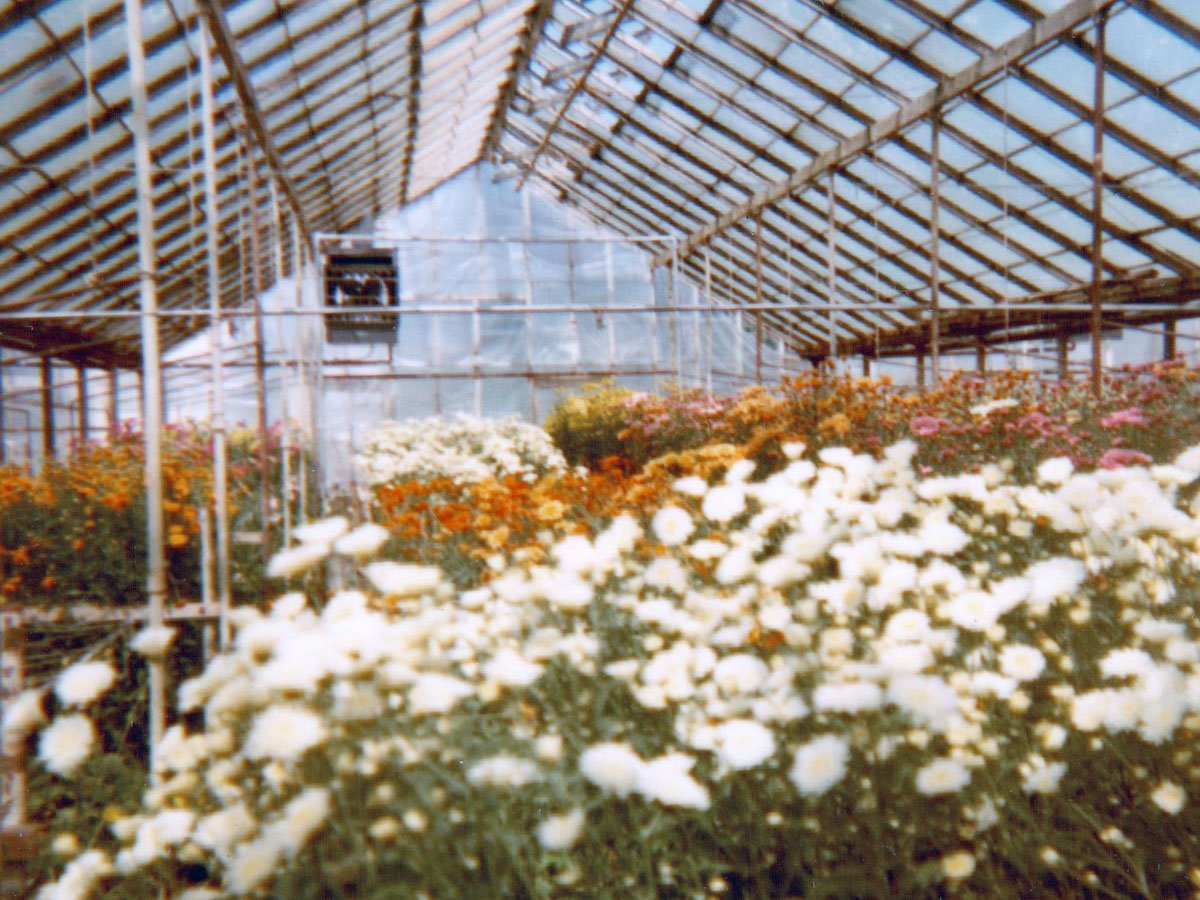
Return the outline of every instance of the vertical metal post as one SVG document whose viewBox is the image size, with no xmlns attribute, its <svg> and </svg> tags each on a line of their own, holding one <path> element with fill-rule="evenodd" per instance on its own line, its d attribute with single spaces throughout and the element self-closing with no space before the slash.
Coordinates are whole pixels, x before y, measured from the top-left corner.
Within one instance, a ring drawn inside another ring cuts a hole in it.
<svg viewBox="0 0 1200 900">
<path fill-rule="evenodd" d="M 871 375 L 871 362 L 870 357 L 865 353 L 862 358 L 862 373 L 864 378 L 869 378 Z"/>
<path fill-rule="evenodd" d="M 745 383 L 745 360 L 744 335 L 745 331 L 744 314 L 740 309 L 733 316 L 733 326 L 735 345 L 735 354 L 737 378 L 739 390 Z"/>
<path fill-rule="evenodd" d="M 712 302 L 712 270 L 711 247 L 706 241 L 704 260 L 705 267 L 704 274 L 704 294 L 706 334 L 705 371 L 705 389 L 710 395 L 713 389 L 712 366 L 713 355 Z"/>
<path fill-rule="evenodd" d="M 755 217 L 755 300 L 756 304 L 755 315 L 755 382 L 758 386 L 762 384 L 762 371 L 763 311 L 761 307 L 763 300 L 762 267 L 762 223 L 760 210 Z"/>
<path fill-rule="evenodd" d="M 978 374 L 985 375 L 987 371 L 987 349 L 986 344 L 982 341 L 976 342 L 976 367 Z"/>
<path fill-rule="evenodd" d="M 924 392 L 926 385 L 926 357 L 924 351 L 918 350 L 915 355 L 916 373 L 916 382 L 918 391 Z"/>
<path fill-rule="evenodd" d="M 1057 373 L 1060 381 L 1066 381 L 1070 378 L 1069 365 L 1069 341 L 1067 335 L 1059 335 L 1056 340 L 1057 360 Z"/>
<path fill-rule="evenodd" d="M 86 444 L 89 434 L 89 403 L 86 370 L 82 363 L 77 363 L 76 367 L 77 383 L 77 400 L 79 409 L 78 438 L 81 445 Z"/>
<path fill-rule="evenodd" d="M 7 440 L 6 432 L 5 399 L 5 377 L 6 366 L 3 365 L 3 351 L 0 347 L 0 465 L 3 465 L 7 460 L 6 444 Z"/>
<path fill-rule="evenodd" d="M 612 307 L 615 303 L 614 264 L 612 242 L 605 242 L 604 247 L 605 257 L 606 305 Z M 608 347 L 609 366 L 610 372 L 616 370 L 617 364 L 616 314 L 610 311 L 607 315 Z"/>
<path fill-rule="evenodd" d="M 300 405 L 308 414 L 308 420 L 302 423 L 302 431 L 305 439 L 297 449 L 299 503 L 298 520 L 302 523 L 307 522 L 308 488 L 308 461 L 305 456 L 306 451 L 315 454 L 316 450 L 312 413 L 311 389 L 306 375 L 302 349 L 307 346 L 306 321 L 301 315 L 294 322 L 296 333 L 292 348 L 294 365 L 300 392 Z M 289 231 L 293 256 L 294 292 L 293 300 L 294 308 L 299 309 L 302 305 L 303 245 L 300 239 L 297 217 L 292 216 L 289 221 Z"/>
<path fill-rule="evenodd" d="M 523 208 L 523 233 L 522 246 L 526 293 L 525 302 L 527 312 L 525 316 L 525 363 L 527 371 L 529 416 L 530 422 L 537 422 L 536 384 L 533 371 L 534 357 L 534 290 L 529 245 L 532 238 L 532 218 L 530 192 L 524 192 L 522 196 Z"/>
<path fill-rule="evenodd" d="M 681 389 L 682 367 L 681 349 L 682 341 L 678 319 L 678 313 L 672 308 L 669 319 L 672 349 L 675 389 L 677 393 Z M 672 237 L 672 255 L 670 267 L 668 271 L 668 302 L 671 307 L 676 306 L 679 295 L 678 268 L 678 251 L 677 240 Z"/>
<path fill-rule="evenodd" d="M 53 401 L 53 377 L 52 360 L 47 356 L 43 356 L 40 363 L 41 379 L 40 388 L 41 408 L 42 442 L 42 454 L 43 466 L 54 460 L 56 454 Z"/>
<path fill-rule="evenodd" d="M 1090 287 L 1092 355 L 1092 369 L 1091 376 L 1093 393 L 1098 397 L 1102 394 L 1102 350 L 1100 284 L 1102 278 L 1103 206 L 1103 171 L 1105 42 L 1107 15 L 1106 9 L 1101 11 L 1096 20 L 1096 35 L 1094 47 L 1093 157 L 1092 180 L 1092 275 Z"/>
<path fill-rule="evenodd" d="M 284 359 L 277 364 L 279 384 L 279 413 L 281 426 L 280 445 L 281 481 L 279 493 L 281 503 L 283 547 L 289 546 L 291 538 L 291 461 L 290 457 L 292 440 L 289 403 L 290 383 L 288 367 Z M 283 310 L 282 287 L 284 275 L 282 224 L 275 181 L 272 177 L 268 181 L 272 218 L 273 238 L 273 257 L 275 280 L 275 303 L 278 310 Z M 284 354 L 289 343 L 286 339 L 284 318 L 280 315 L 276 320 L 276 331 L 280 354 Z"/>
<path fill-rule="evenodd" d="M 703 344 L 700 313 L 698 309 L 692 312 L 692 332 L 693 342 L 692 349 L 695 356 L 695 374 L 693 387 L 698 388 L 703 384 L 703 355 L 702 350 Z M 700 292 L 698 287 L 693 283 L 691 293 L 693 306 L 700 307 Z"/>
<path fill-rule="evenodd" d="M 262 304 L 263 282 L 261 268 L 260 233 L 259 228 L 257 163 L 254 157 L 254 149 L 247 140 L 245 158 L 245 166 L 249 199 L 251 259 L 250 264 L 251 280 L 253 296 L 257 422 L 259 436 L 260 506 L 262 545 L 264 560 L 271 554 L 269 482 L 270 466 L 268 446 L 268 419 L 266 383 L 265 341 Z"/>
<path fill-rule="evenodd" d="M 119 371 L 114 367 L 108 371 L 109 390 L 108 421 L 109 439 L 113 440 L 119 431 L 120 426 L 119 413 Z"/>
<path fill-rule="evenodd" d="M 136 184 L 140 291 L 143 417 L 142 423 L 145 452 L 146 513 L 148 570 L 147 579 L 148 618 L 151 626 L 161 626 L 167 585 L 163 534 L 162 431 L 162 391 L 157 304 L 155 241 L 147 90 L 140 0 L 125 0 L 131 101 L 130 127 L 133 135 Z M 156 779 L 155 756 L 165 728 L 165 679 L 162 661 L 151 661 L 149 665 L 149 737 L 151 779 Z"/>
<path fill-rule="evenodd" d="M 836 286 L 837 276 L 836 253 L 836 207 L 834 173 L 831 169 L 827 184 L 827 200 L 828 204 L 827 223 L 827 291 L 829 310 L 828 343 L 829 341 L 828 355 L 831 363 L 836 361 L 838 355 L 836 329 Z"/>
<path fill-rule="evenodd" d="M 931 203 L 930 224 L 930 283 L 931 305 L 930 343 L 932 380 L 935 387 L 940 383 L 940 215 L 940 112 L 935 109 L 931 118 L 931 129 L 930 194 Z"/>
<path fill-rule="evenodd" d="M 1171 360 L 1175 358 L 1177 354 L 1176 338 L 1177 336 L 1177 325 L 1176 321 L 1172 319 L 1165 323 L 1163 338 L 1163 356 L 1165 360 Z"/>
<path fill-rule="evenodd" d="M 200 17 L 199 45 L 201 68 L 203 167 L 205 187 L 205 220 L 207 275 L 210 317 L 209 335 L 212 391 L 211 425 L 213 465 L 213 500 L 215 524 L 216 589 L 219 607 L 218 624 L 218 643 L 221 648 L 227 647 L 231 639 L 231 630 L 228 616 L 232 603 L 231 589 L 230 534 L 223 375 L 223 346 L 224 332 L 221 311 L 218 224 L 220 219 L 217 189 L 213 81 L 209 33 L 206 18 Z"/>
<path fill-rule="evenodd" d="M 476 417 L 483 417 L 483 394 L 480 364 L 480 357 L 482 350 L 482 343 L 480 305 L 480 298 L 476 295 L 473 300 L 472 329 L 472 354 L 474 375 L 473 384 L 473 410 Z"/>
</svg>

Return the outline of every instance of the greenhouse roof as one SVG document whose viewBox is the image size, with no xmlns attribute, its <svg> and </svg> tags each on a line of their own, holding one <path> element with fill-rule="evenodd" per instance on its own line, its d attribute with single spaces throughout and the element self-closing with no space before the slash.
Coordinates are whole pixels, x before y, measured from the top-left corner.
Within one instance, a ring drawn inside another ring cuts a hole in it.
<svg viewBox="0 0 1200 900">
<path fill-rule="evenodd" d="M 284 212 L 303 232 L 344 231 L 423 194 L 479 160 L 495 160 L 519 185 L 531 178 L 617 232 L 678 234 L 678 253 L 658 258 L 731 302 L 788 305 L 766 317 L 802 351 L 822 355 L 832 333 L 841 352 L 921 346 L 931 305 L 931 186 L 937 184 L 939 294 L 945 340 L 966 343 L 987 332 L 1037 334 L 1049 303 L 1085 301 L 1092 276 L 1093 108 L 1096 59 L 1103 59 L 1104 132 L 1101 276 L 1106 302 L 1179 303 L 1200 296 L 1200 8 L 1191 0 L 355 0 L 167 0 L 145 4 L 161 304 L 181 310 L 205 307 L 198 32 L 201 15 L 214 23 L 224 302 L 233 306 L 251 294 L 244 238 L 256 217 L 262 230 L 261 259 L 270 267 L 273 215 L 264 187 L 251 217 L 244 158 L 262 156 Z M 137 358 L 137 321 L 70 318 L 71 310 L 137 310 L 136 220 L 124 6 L 114 0 L 24 0 L 0 12 L 0 293 L 0 343 L 98 363 L 129 365 Z M 167 319 L 163 334 L 169 343 L 206 323 L 197 317 Z M 1106 19 L 1104 53 L 1096 52 L 1100 18 Z M 45 311 L 59 318 L 13 318 Z"/>
</svg>

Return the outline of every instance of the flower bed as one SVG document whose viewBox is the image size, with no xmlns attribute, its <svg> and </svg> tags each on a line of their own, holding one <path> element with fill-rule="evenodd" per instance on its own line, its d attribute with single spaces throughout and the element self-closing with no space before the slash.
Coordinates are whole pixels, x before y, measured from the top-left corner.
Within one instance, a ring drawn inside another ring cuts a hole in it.
<svg viewBox="0 0 1200 900">
<path fill-rule="evenodd" d="M 163 884 L 180 900 L 233 896 L 310 897 L 946 897 L 1054 896 L 1154 898 L 1192 896 L 1199 873 L 1200 624 L 1194 616 L 1200 541 L 1200 447 L 1162 465 L 1079 472 L 1067 457 L 1045 460 L 1024 480 L 991 463 L 974 474 L 923 476 L 913 440 L 868 455 L 832 446 L 807 459 L 802 444 L 780 444 L 781 464 L 764 480 L 730 448 L 692 457 L 701 467 L 670 484 L 670 494 L 578 533 L 544 534 L 542 556 L 498 550 L 484 583 L 457 588 L 434 566 L 361 560 L 362 587 L 314 604 L 297 592 L 278 598 L 269 614 L 242 612 L 235 647 L 181 689 L 181 712 L 204 710 L 203 730 L 173 729 L 160 751 L 161 779 L 136 814 L 115 816 L 109 833 L 77 836 L 82 850 L 39 898 L 155 896 Z M 32 715 L 5 727 L 63 777 L 88 772 L 93 760 L 62 756 Z M 379 543 L 377 531 L 354 540 L 339 522 L 299 536 L 313 548 L 302 562 Z"/>
</svg>

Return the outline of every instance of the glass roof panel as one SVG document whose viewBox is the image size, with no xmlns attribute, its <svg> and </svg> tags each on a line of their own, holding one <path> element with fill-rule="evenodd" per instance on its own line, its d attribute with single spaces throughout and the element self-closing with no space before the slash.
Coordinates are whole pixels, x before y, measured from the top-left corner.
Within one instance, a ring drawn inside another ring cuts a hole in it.
<svg viewBox="0 0 1200 900">
<path fill-rule="evenodd" d="M 1200 216 L 1200 188 L 1166 172 L 1160 171 L 1154 182 L 1140 187 L 1138 194 L 1156 203 L 1180 218 L 1191 219 Z"/>
<path fill-rule="evenodd" d="M 870 31 L 904 46 L 909 46 L 927 30 L 927 26 L 917 17 L 905 11 L 887 0 L 841 0 L 837 5 L 838 11 L 866 27 Z"/>
<path fill-rule="evenodd" d="M 776 56 L 788 43 L 787 38 L 755 17 L 742 10 L 737 9 L 732 3 L 723 3 L 717 10 L 712 19 L 712 23 L 720 30 L 725 30 L 770 57 Z"/>
<path fill-rule="evenodd" d="M 953 20 L 954 24 L 965 32 L 991 47 L 995 48 L 1024 32 L 1029 28 L 1029 23 L 1025 18 L 994 0 L 981 0 L 971 6 Z"/>
<path fill-rule="evenodd" d="M 805 34 L 807 38 L 831 51 L 835 56 L 860 69 L 867 71 L 874 71 L 889 60 L 889 54 L 874 44 L 860 37 L 846 28 L 827 18 L 818 18 Z"/>
<path fill-rule="evenodd" d="M 932 31 L 911 48 L 916 56 L 934 67 L 945 75 L 955 74 L 978 60 L 978 54 L 950 36 L 938 31 Z"/>
<path fill-rule="evenodd" d="M 1016 77 L 1009 77 L 988 88 L 983 94 L 1001 109 L 1007 109 L 1010 116 L 1030 124 L 1043 134 L 1051 134 L 1079 122 L 1078 116 Z"/>
<path fill-rule="evenodd" d="M 1140 172 L 1152 166 L 1151 161 L 1108 134 L 1104 142 L 1104 166 L 1106 174 L 1111 177 L 1124 178 L 1132 174 Z M 1093 152 L 1093 129 L 1090 122 L 1083 122 L 1055 136 L 1054 142 L 1082 160 L 1090 160 Z"/>
<path fill-rule="evenodd" d="M 1153 81 L 1163 83 L 1200 68 L 1200 49 L 1133 9 L 1123 9 L 1111 16 L 1106 38 L 1107 52 L 1116 59 L 1130 66 Z"/>
<path fill-rule="evenodd" d="M 1060 46 L 1038 56 L 1028 65 L 1028 69 L 1049 82 L 1087 108 L 1091 108 L 1094 92 L 1094 67 L 1090 56 L 1072 47 Z M 1110 74 L 1106 74 L 1104 91 L 1106 104 L 1111 106 L 1129 98 L 1137 92 L 1128 83 Z"/>
<path fill-rule="evenodd" d="M 1139 137 L 1151 138 L 1156 148 L 1171 156 L 1178 156 L 1200 149 L 1200 127 L 1167 109 L 1149 97 L 1138 97 L 1107 111 L 1106 116 Z"/>
<path fill-rule="evenodd" d="M 790 44 L 777 58 L 777 63 L 788 71 L 796 73 L 803 78 L 825 90 L 835 93 L 840 93 L 854 84 L 854 79 L 827 62 L 811 51 L 798 44 Z"/>
</svg>

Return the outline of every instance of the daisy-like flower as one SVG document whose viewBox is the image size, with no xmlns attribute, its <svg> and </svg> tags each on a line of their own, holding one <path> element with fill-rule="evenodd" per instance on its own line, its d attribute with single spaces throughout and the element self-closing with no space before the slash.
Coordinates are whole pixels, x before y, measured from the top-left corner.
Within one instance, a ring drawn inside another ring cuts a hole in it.
<svg viewBox="0 0 1200 900">
<path fill-rule="evenodd" d="M 969 590 L 955 596 L 945 607 L 945 617 L 961 628 L 972 631 L 982 632 L 996 624 L 1004 610 L 989 592 L 977 590 Z"/>
<path fill-rule="evenodd" d="M 336 539 L 333 544 L 334 551 L 340 555 L 353 557 L 359 559 L 375 555 L 389 539 L 390 533 L 385 527 L 372 523 L 367 523 L 356 528 Z"/>
<path fill-rule="evenodd" d="M 59 717 L 41 733 L 38 746 L 38 757 L 49 772 L 69 778 L 89 756 L 96 739 L 96 732 L 91 719 L 81 714 L 74 714 Z"/>
<path fill-rule="evenodd" d="M 584 777 L 602 789 L 620 796 L 626 796 L 639 788 L 645 763 L 626 743 L 609 742 L 595 745 L 587 749 L 579 758 L 579 768 Z"/>
<path fill-rule="evenodd" d="M 29 689 L 16 696 L 6 700 L 4 704 L 2 724 L 3 742 L 7 753 L 29 733 L 45 721 L 45 714 L 43 708 L 43 689 Z"/>
<path fill-rule="evenodd" d="M 696 761 L 693 757 L 682 753 L 673 753 L 646 762 L 642 770 L 638 791 L 648 799 L 670 806 L 707 810 L 711 803 L 709 792 L 689 774 Z"/>
<path fill-rule="evenodd" d="M 70 666 L 59 674 L 55 680 L 54 691 L 60 702 L 69 707 L 87 707 L 111 688 L 116 679 L 116 672 L 107 662 L 81 662 Z"/>
<path fill-rule="evenodd" d="M 736 484 L 717 486 L 708 490 L 702 504 L 701 510 L 705 517 L 711 521 L 725 524 L 745 511 L 745 489 L 743 485 Z"/>
<path fill-rule="evenodd" d="M 1024 777 L 1022 784 L 1022 791 L 1033 794 L 1045 794 L 1057 792 L 1061 780 L 1068 770 L 1066 762 L 1058 762 L 1048 763 L 1041 757 L 1035 755 L 1030 762 L 1022 765 Z"/>
<path fill-rule="evenodd" d="M 390 598 L 400 598 L 418 596 L 431 592 L 442 583 L 442 572 L 438 567 L 399 563 L 388 561 L 378 561 L 363 568 L 363 573 L 381 594 Z"/>
<path fill-rule="evenodd" d="M 531 662 L 512 649 L 505 648 L 499 651 L 484 668 L 485 677 L 489 680 L 505 686 L 515 687 L 530 685 L 540 678 L 544 670 L 544 666 Z"/>
<path fill-rule="evenodd" d="M 723 723 L 714 729 L 715 752 L 719 761 L 735 771 L 750 768 L 761 764 L 773 756 L 776 749 L 776 742 L 771 731 L 756 721 L 745 719 L 735 719 Z"/>
<path fill-rule="evenodd" d="M 690 514 L 685 510 L 675 505 L 668 505 L 660 509 L 655 515 L 652 521 L 652 527 L 656 536 L 661 543 L 668 546 L 674 546 L 684 543 L 691 535 L 695 529 L 695 525 Z"/>
<path fill-rule="evenodd" d="M 543 848 L 551 851 L 568 850 L 576 844 L 582 834 L 586 821 L 586 813 L 582 807 L 576 807 L 566 813 L 559 815 L 551 816 L 539 823 L 537 830 L 537 838 Z"/>
<path fill-rule="evenodd" d="M 475 785 L 508 788 L 520 787 L 541 779 L 541 771 L 533 761 L 509 755 L 498 755 L 476 762 L 467 772 L 467 780 Z"/>
<path fill-rule="evenodd" d="M 1180 785 L 1169 781 L 1162 781 L 1150 795 L 1151 800 L 1161 809 L 1171 815 L 1176 815 L 1181 811 L 1187 800 L 1187 793 Z"/>
<path fill-rule="evenodd" d="M 267 576 L 274 578 L 287 578 L 303 573 L 323 560 L 329 555 L 330 549 L 329 544 L 309 543 L 282 550 L 273 555 L 267 566 Z"/>
<path fill-rule="evenodd" d="M 976 870 L 976 858 L 970 851 L 960 850 L 943 856 L 940 861 L 942 871 L 945 877 L 954 880 L 959 880 L 967 878 Z"/>
<path fill-rule="evenodd" d="M 130 649 L 149 659 L 163 659 L 176 636 L 177 630 L 171 626 L 163 625 L 149 626 L 136 633 L 129 643 Z"/>
<path fill-rule="evenodd" d="M 409 693 L 409 711 L 418 714 L 443 714 L 448 712 L 461 700 L 475 693 L 475 689 L 471 684 L 460 679 L 436 673 L 429 673 L 418 676 Z"/>
<path fill-rule="evenodd" d="M 309 750 L 323 743 L 328 738 L 328 733 L 319 715 L 309 709 L 292 705 L 276 705 L 268 708 L 256 716 L 244 743 L 243 752 L 248 759 L 266 759 L 287 762 L 297 761 Z"/>
<path fill-rule="evenodd" d="M 1001 649 L 998 659 L 1000 670 L 1005 676 L 1019 682 L 1031 681 L 1039 677 L 1045 669 L 1046 661 L 1042 652 L 1037 648 L 1029 645 L 1019 644 L 1009 644 Z"/>
<path fill-rule="evenodd" d="M 1073 471 L 1073 465 L 1067 457 L 1058 457 L 1046 460 L 1037 467 L 1036 474 L 1038 481 L 1048 484 L 1055 485 L 1065 482 L 1071 475 Z"/>
<path fill-rule="evenodd" d="M 938 758 L 919 769 L 916 775 L 916 787 L 919 792 L 926 795 L 938 795 L 954 793 L 965 787 L 971 780 L 970 772 L 960 761 L 950 758 Z"/>
<path fill-rule="evenodd" d="M 291 531 L 294 538 L 302 544 L 313 544 L 329 546 L 348 531 L 349 525 L 348 520 L 341 516 L 335 516 L 324 520 L 297 526 Z"/>
<path fill-rule="evenodd" d="M 844 737 L 828 734 L 808 742 L 797 749 L 789 776 L 802 795 L 819 796 L 828 791 L 845 777 L 849 755 L 849 743 Z"/>
</svg>

